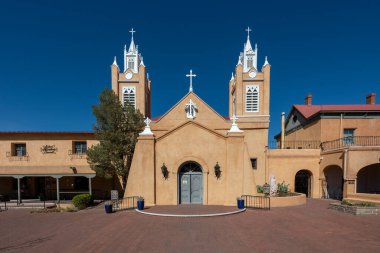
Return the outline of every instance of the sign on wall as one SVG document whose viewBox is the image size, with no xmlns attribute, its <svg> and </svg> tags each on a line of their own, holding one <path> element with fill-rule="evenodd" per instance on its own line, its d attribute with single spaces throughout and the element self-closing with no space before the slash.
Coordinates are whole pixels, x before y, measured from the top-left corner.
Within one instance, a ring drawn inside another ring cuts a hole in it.
<svg viewBox="0 0 380 253">
<path fill-rule="evenodd" d="M 49 154 L 56 153 L 58 149 L 57 148 L 55 145 L 43 145 L 41 148 L 41 152 L 44 154 Z"/>
<path fill-rule="evenodd" d="M 118 191 L 116 190 L 111 190 L 111 200 L 113 201 L 117 201 L 118 199 Z"/>
</svg>

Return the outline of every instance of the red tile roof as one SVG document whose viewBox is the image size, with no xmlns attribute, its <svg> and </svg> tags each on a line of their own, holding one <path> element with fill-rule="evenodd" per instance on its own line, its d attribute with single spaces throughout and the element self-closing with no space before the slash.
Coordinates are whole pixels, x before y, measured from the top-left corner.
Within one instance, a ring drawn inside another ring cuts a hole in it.
<svg viewBox="0 0 380 253">
<path fill-rule="evenodd" d="M 318 113 L 325 112 L 338 112 L 351 111 L 349 112 L 356 111 L 380 111 L 380 104 L 359 104 L 357 105 L 293 105 L 295 109 L 297 109 L 305 118 L 309 118 L 314 115 Z"/>
</svg>

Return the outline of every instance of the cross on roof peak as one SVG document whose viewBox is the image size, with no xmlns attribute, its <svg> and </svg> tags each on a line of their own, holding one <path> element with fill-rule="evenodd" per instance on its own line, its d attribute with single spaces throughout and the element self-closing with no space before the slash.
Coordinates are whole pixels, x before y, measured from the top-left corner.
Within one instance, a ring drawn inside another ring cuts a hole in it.
<svg viewBox="0 0 380 253">
<path fill-rule="evenodd" d="M 189 92 L 192 92 L 193 91 L 192 82 L 192 78 L 198 76 L 195 74 L 193 74 L 192 69 L 190 69 L 190 73 L 185 75 L 187 76 L 185 77 L 189 77 L 190 79 L 190 85 Z"/>
</svg>

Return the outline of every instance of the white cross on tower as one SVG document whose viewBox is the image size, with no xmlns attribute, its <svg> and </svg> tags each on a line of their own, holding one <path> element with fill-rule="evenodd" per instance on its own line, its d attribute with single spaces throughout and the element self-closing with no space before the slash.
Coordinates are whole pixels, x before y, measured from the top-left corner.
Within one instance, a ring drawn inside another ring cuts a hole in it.
<svg viewBox="0 0 380 253">
<path fill-rule="evenodd" d="M 187 75 L 185 76 L 190 78 L 190 85 L 189 92 L 192 92 L 193 91 L 192 82 L 192 78 L 197 76 L 196 75 L 195 73 L 194 75 L 191 69 L 189 74 L 185 74 Z"/>
<path fill-rule="evenodd" d="M 247 32 L 249 38 L 249 33 L 252 31 L 248 26 L 247 29 L 244 30 L 247 31 Z"/>
<path fill-rule="evenodd" d="M 133 38 L 133 34 L 136 32 L 133 28 L 129 31 L 132 35 L 132 40 Z"/>
</svg>

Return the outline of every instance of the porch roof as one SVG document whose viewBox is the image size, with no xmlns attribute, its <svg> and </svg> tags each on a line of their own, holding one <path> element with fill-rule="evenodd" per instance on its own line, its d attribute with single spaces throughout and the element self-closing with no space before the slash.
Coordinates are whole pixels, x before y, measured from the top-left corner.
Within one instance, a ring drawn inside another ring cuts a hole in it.
<svg viewBox="0 0 380 253">
<path fill-rule="evenodd" d="M 92 177 L 96 175 L 95 171 L 92 170 L 88 164 L 83 166 L 0 166 L 0 176 L 40 176 L 90 176 Z"/>
</svg>

